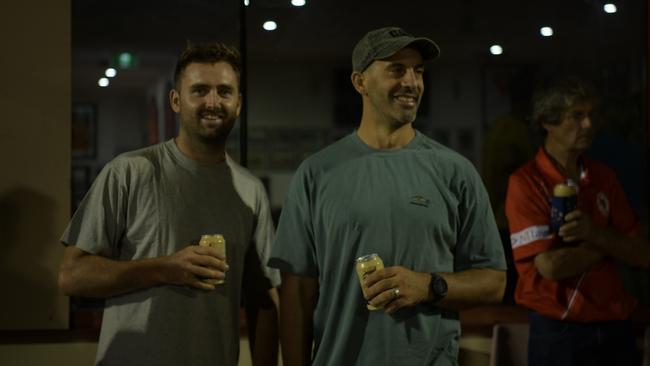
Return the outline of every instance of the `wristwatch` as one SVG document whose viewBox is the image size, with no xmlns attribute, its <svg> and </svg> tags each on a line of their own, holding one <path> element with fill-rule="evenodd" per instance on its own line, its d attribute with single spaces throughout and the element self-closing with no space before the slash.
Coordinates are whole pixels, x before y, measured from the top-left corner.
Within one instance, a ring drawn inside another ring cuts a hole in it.
<svg viewBox="0 0 650 366">
<path fill-rule="evenodd" d="M 448 290 L 448 286 L 446 280 L 441 276 L 435 273 L 431 273 L 431 281 L 429 284 L 429 289 L 433 297 L 432 301 L 434 304 L 438 302 L 444 298 L 447 294 Z"/>
</svg>

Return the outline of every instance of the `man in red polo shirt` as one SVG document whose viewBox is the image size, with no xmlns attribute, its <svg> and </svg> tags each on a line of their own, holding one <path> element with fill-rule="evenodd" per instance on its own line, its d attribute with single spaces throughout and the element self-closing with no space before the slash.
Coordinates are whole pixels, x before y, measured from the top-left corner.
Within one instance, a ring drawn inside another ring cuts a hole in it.
<svg viewBox="0 0 650 366">
<path fill-rule="evenodd" d="M 639 224 L 613 171 L 606 166 L 583 155 L 592 143 L 595 94 L 586 84 L 576 79 L 568 78 L 556 82 L 536 94 L 533 103 L 533 122 L 544 136 L 544 142 L 534 158 L 512 174 L 509 180 L 506 207 L 514 259 L 519 276 L 515 296 L 516 302 L 530 309 L 529 365 L 629 365 L 640 364 L 629 317 L 637 302 L 624 288 L 616 269 L 615 262 L 637 267 L 650 267 L 650 244 L 641 236 Z M 550 199 L 556 184 L 574 184 L 578 192 L 578 209 L 567 214 L 563 225 L 554 233 L 550 228 Z"/>
</svg>

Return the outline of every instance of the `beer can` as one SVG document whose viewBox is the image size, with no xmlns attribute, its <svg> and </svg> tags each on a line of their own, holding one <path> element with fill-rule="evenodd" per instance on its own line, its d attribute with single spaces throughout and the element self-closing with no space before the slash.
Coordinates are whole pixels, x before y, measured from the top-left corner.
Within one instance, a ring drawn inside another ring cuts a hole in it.
<svg viewBox="0 0 650 366">
<path fill-rule="evenodd" d="M 379 269 L 383 269 L 384 265 L 382 260 L 377 253 L 367 254 L 356 259 L 356 270 L 362 290 L 363 292 L 363 282 L 366 276 L 371 273 Z M 373 311 L 382 309 L 383 305 L 377 307 L 367 304 L 367 309 Z"/>
<path fill-rule="evenodd" d="M 565 215 L 577 209 L 577 190 L 575 185 L 571 184 L 559 184 L 554 187 L 553 194 L 551 198 L 550 228 L 552 233 L 557 233 L 560 227 L 565 224 Z"/>
<path fill-rule="evenodd" d="M 220 234 L 209 234 L 207 235 L 202 235 L 199 242 L 199 246 L 212 247 L 216 248 L 218 252 L 224 256 L 225 259 L 226 253 L 226 242 L 224 237 Z M 210 284 L 216 285 L 225 283 L 225 279 L 209 279 L 207 278 L 202 280 L 204 282 Z"/>
</svg>

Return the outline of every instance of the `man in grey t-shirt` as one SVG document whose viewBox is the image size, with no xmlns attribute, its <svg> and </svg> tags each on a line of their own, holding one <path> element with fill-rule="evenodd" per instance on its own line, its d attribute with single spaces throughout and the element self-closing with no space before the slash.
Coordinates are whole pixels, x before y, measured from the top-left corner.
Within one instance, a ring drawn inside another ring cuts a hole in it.
<svg viewBox="0 0 650 366">
<path fill-rule="evenodd" d="M 505 259 L 487 194 L 472 164 L 458 154 L 417 132 L 412 125 L 422 96 L 424 63 L 438 57 L 438 47 L 428 38 L 415 38 L 398 28 L 390 27 L 371 31 L 359 41 L 353 52 L 352 83 L 363 99 L 362 118 L 358 130 L 307 159 L 299 168 L 292 180 L 283 209 L 269 265 L 281 270 L 283 278 L 281 297 L 281 334 L 284 365 L 457 365 L 460 328 L 456 311 L 461 308 L 500 302 L 505 282 Z M 355 259 L 371 253 L 378 253 L 386 266 L 366 276 L 362 288 L 355 272 Z M 375 307 L 385 305 L 382 311 L 368 311 L 366 302 Z"/>
<path fill-rule="evenodd" d="M 260 329 L 272 333 L 254 332 L 263 342 L 255 342 L 253 357 L 257 364 L 277 364 L 277 293 L 274 286 L 279 285 L 279 273 L 263 265 L 269 256 L 274 233 L 268 201 L 261 182 L 225 155 L 225 141 L 240 112 L 241 100 L 239 85 L 240 60 L 237 50 L 220 44 L 189 45 L 180 55 L 175 72 L 175 87 L 170 93 L 171 108 L 180 115 L 180 131 L 176 138 L 160 144 L 121 155 L 106 165 L 95 181 L 71 221 L 62 238 L 66 248 L 59 275 L 59 285 L 67 295 L 107 298 L 96 360 L 97 365 L 236 365 L 238 360 L 240 298 L 244 297 L 251 306 Z M 203 234 L 222 234 L 226 242 L 225 254 L 214 248 L 197 245 Z M 224 279 L 224 284 L 211 284 L 208 279 Z"/>
</svg>

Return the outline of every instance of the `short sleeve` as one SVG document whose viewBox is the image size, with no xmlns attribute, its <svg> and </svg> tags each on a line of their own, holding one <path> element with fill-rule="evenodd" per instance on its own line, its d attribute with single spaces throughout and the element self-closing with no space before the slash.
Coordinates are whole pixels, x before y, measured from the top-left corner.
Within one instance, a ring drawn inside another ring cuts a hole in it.
<svg viewBox="0 0 650 366">
<path fill-rule="evenodd" d="M 126 211 L 127 189 L 122 177 L 115 164 L 111 162 L 105 166 L 95 180 L 73 216 L 61 239 L 65 245 L 73 245 L 84 251 L 112 258 L 119 258 L 119 241 L 125 231 L 126 221 Z"/>
<path fill-rule="evenodd" d="M 472 168 L 468 168 L 468 178 L 461 184 L 459 210 L 460 227 L 455 256 L 455 270 L 460 271 L 475 268 L 489 268 L 501 270 L 507 270 L 503 248 L 487 193 L 476 171 Z"/>
<path fill-rule="evenodd" d="M 291 181 L 281 214 L 276 237 L 269 262 L 269 266 L 293 274 L 314 277 L 318 276 L 318 268 L 315 253 L 315 247 L 311 208 L 311 182 L 310 175 L 304 164 L 297 171 Z"/>
<path fill-rule="evenodd" d="M 534 189 L 532 184 L 518 171 L 509 178 L 506 200 L 506 212 L 510 233 L 510 239 L 515 261 L 521 260 L 532 257 L 551 248 L 553 244 L 553 236 L 550 232 L 549 221 L 550 209 L 543 193 Z"/>
</svg>

